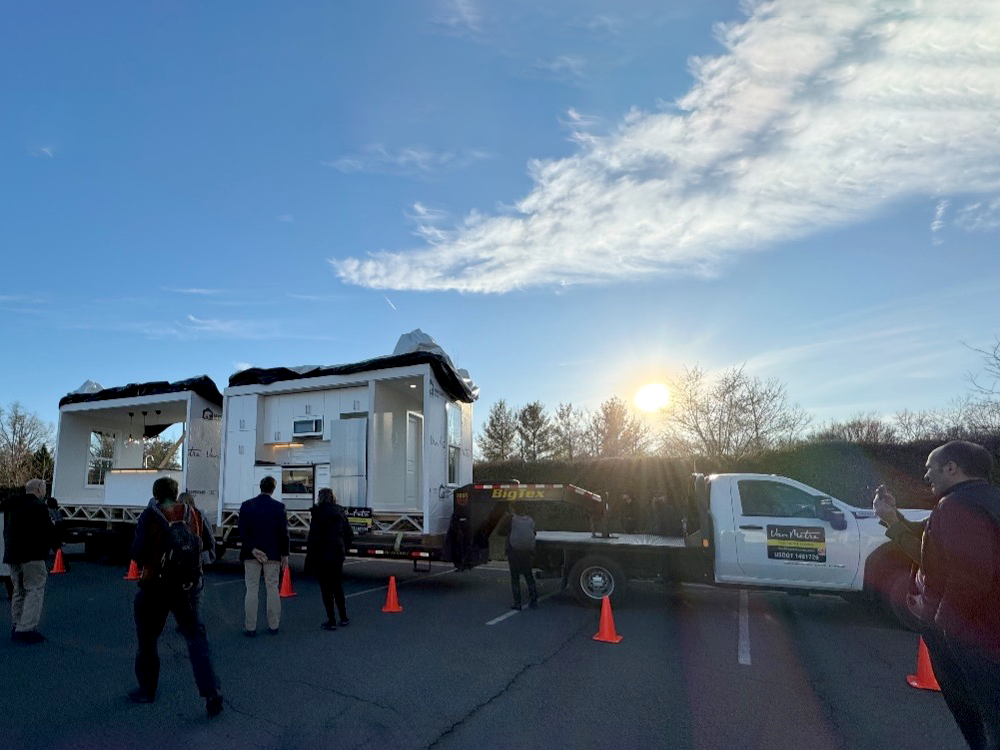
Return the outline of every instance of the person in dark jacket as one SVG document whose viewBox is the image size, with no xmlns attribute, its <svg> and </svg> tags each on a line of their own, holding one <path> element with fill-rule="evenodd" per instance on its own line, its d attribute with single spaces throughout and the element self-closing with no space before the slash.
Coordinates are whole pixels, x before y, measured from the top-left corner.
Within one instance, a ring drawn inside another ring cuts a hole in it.
<svg viewBox="0 0 1000 750">
<path fill-rule="evenodd" d="M 281 608 L 279 585 L 281 573 L 288 565 L 289 543 L 285 505 L 271 497 L 277 485 L 274 477 L 266 476 L 260 482 L 261 494 L 243 503 L 240 508 L 238 528 L 242 545 L 240 557 L 244 564 L 246 589 L 244 635 L 251 637 L 256 635 L 256 630 L 260 577 L 264 577 L 267 603 L 266 613 L 269 632 L 275 636 L 279 631 Z"/>
<path fill-rule="evenodd" d="M 538 608 L 538 594 L 533 572 L 536 532 L 533 518 L 527 514 L 524 504 L 516 501 L 511 508 L 511 514 L 504 530 L 508 531 L 505 549 L 508 561 L 513 602 L 512 609 L 521 610 L 521 599 L 520 578 L 524 577 L 529 595 L 529 608 L 534 609 Z"/>
<path fill-rule="evenodd" d="M 620 522 L 623 533 L 630 534 L 638 534 L 643 527 L 643 514 L 638 502 L 632 496 L 629 492 L 624 492 L 621 497 L 619 510 Z"/>
<path fill-rule="evenodd" d="M 919 560 L 907 605 L 918 621 L 943 696 L 967 742 L 972 750 L 1000 749 L 1000 647 L 1000 583 L 1000 490 L 987 482 L 994 462 L 989 452 L 977 444 L 964 441 L 951 441 L 929 453 L 924 477 L 939 500 L 923 528 Z M 883 487 L 878 488 L 873 506 L 888 528 L 887 534 L 912 556 L 915 539 L 921 528 L 904 520 L 895 509 L 895 498 Z"/>
<path fill-rule="evenodd" d="M 134 618 L 138 643 L 135 666 L 138 687 L 127 695 L 134 703 L 152 703 L 156 696 L 160 664 L 157 652 L 157 642 L 169 613 L 173 613 L 186 642 L 198 690 L 205 699 L 209 716 L 215 716 L 222 710 L 223 704 L 219 681 L 213 669 L 206 632 L 190 592 L 203 585 L 199 558 L 194 564 L 194 581 L 185 585 L 164 574 L 164 563 L 172 549 L 172 524 L 183 522 L 197 546 L 200 555 L 202 524 L 200 516 L 178 501 L 178 483 L 170 477 L 162 477 L 153 482 L 153 499 L 138 519 L 130 556 L 142 569 L 134 604 Z"/>
<path fill-rule="evenodd" d="M 5 516 L 4 531 L 5 540 L 3 561 L 10 565 L 12 586 L 12 641 L 30 644 L 41 643 L 45 637 L 35 629 L 40 622 L 48 573 L 47 558 L 50 550 L 59 547 L 56 532 L 44 500 L 47 490 L 45 480 L 35 478 L 26 482 L 24 495 L 7 499 L 1 506 Z"/>
<path fill-rule="evenodd" d="M 349 625 L 342 583 L 342 571 L 346 550 L 353 542 L 353 531 L 333 491 L 327 487 L 319 490 L 318 502 L 312 509 L 305 564 L 307 571 L 315 572 L 320 586 L 323 603 L 328 620 L 320 625 L 324 630 L 336 630 L 335 603 L 340 615 L 340 626 Z"/>
</svg>

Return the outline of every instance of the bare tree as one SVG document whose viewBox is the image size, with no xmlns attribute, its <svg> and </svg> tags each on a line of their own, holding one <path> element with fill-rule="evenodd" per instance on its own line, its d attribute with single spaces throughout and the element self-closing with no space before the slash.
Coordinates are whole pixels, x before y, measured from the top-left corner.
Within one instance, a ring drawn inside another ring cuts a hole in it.
<svg viewBox="0 0 1000 750">
<path fill-rule="evenodd" d="M 515 455 L 517 436 L 517 420 L 514 412 L 502 398 L 492 405 L 481 437 L 478 443 L 478 447 L 484 459 L 488 461 L 507 461 Z"/>
<path fill-rule="evenodd" d="M 556 411 L 555 417 L 552 422 L 553 457 L 570 461 L 580 457 L 583 451 L 584 416 L 580 410 L 575 410 L 571 403 L 564 404 L 560 403 Z"/>
<path fill-rule="evenodd" d="M 878 444 L 892 444 L 898 441 L 897 433 L 893 424 L 884 420 L 874 412 L 861 412 L 844 421 L 832 421 L 828 424 L 821 426 L 810 436 L 812 440 L 841 440 L 853 443 Z"/>
<path fill-rule="evenodd" d="M 22 485 L 33 476 L 34 467 L 33 460 L 36 452 L 52 440 L 52 426 L 42 421 L 36 414 L 26 411 L 20 403 L 15 401 L 5 409 L 0 406 L 0 485 L 9 486 L 17 486 Z"/>
<path fill-rule="evenodd" d="M 784 385 L 775 378 L 764 380 L 746 374 L 743 366 L 733 367 L 713 378 L 696 366 L 685 370 L 682 376 L 671 383 L 671 403 L 663 412 L 665 434 L 661 442 L 721 461 L 735 461 L 793 441 L 799 437 L 811 418 L 796 404 L 789 403 Z"/>
<path fill-rule="evenodd" d="M 517 432 L 521 457 L 526 461 L 535 461 L 549 457 L 552 450 L 552 427 L 542 402 L 534 401 L 521 408 L 517 413 Z"/>
</svg>

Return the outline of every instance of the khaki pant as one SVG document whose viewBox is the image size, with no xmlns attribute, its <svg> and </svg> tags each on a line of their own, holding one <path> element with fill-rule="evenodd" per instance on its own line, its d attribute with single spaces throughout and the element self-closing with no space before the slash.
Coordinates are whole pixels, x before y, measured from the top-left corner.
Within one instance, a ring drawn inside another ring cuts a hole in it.
<svg viewBox="0 0 1000 750">
<path fill-rule="evenodd" d="M 262 572 L 265 584 L 267 605 L 266 610 L 267 623 L 270 630 L 275 630 L 279 628 L 281 609 L 279 594 L 279 581 L 281 569 L 280 561 L 269 561 L 262 564 L 255 559 L 244 560 L 246 590 L 245 607 L 245 631 L 256 631 L 260 577 Z"/>
<path fill-rule="evenodd" d="M 12 563 L 10 567 L 13 586 L 12 607 L 12 622 L 17 633 L 35 630 L 40 621 L 48 572 L 45 559 L 21 563 Z"/>
</svg>

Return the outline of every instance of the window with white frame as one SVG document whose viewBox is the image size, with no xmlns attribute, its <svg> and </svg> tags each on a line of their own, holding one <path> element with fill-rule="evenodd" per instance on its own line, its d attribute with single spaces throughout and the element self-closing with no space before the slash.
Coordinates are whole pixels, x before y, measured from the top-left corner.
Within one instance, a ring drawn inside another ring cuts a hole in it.
<svg viewBox="0 0 1000 750">
<path fill-rule="evenodd" d="M 101 486 L 105 484 L 105 476 L 114 466 L 114 455 L 115 433 L 96 430 L 91 432 L 87 476 L 87 485 L 94 486 Z"/>
<path fill-rule="evenodd" d="M 447 449 L 448 471 L 448 484 L 455 485 L 459 483 L 459 466 L 461 454 L 462 438 L 462 417 L 461 408 L 455 404 L 449 403 L 447 407 Z"/>
</svg>

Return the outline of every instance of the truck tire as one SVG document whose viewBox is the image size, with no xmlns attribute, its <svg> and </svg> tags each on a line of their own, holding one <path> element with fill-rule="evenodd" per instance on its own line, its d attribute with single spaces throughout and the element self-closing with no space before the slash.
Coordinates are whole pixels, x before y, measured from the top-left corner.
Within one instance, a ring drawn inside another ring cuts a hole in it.
<svg viewBox="0 0 1000 750">
<path fill-rule="evenodd" d="M 905 628 L 914 631 L 918 630 L 916 619 L 909 610 L 906 603 L 906 598 L 910 588 L 911 579 L 909 570 L 901 569 L 895 569 L 887 579 L 887 586 L 885 600 L 885 606 L 888 614 Z"/>
<path fill-rule="evenodd" d="M 619 564 L 608 558 L 596 555 L 589 555 L 580 559 L 572 568 L 569 577 L 569 583 L 578 602 L 586 606 L 600 607 L 604 596 L 608 596 L 614 606 L 625 601 L 627 583 L 624 571 Z"/>
</svg>

